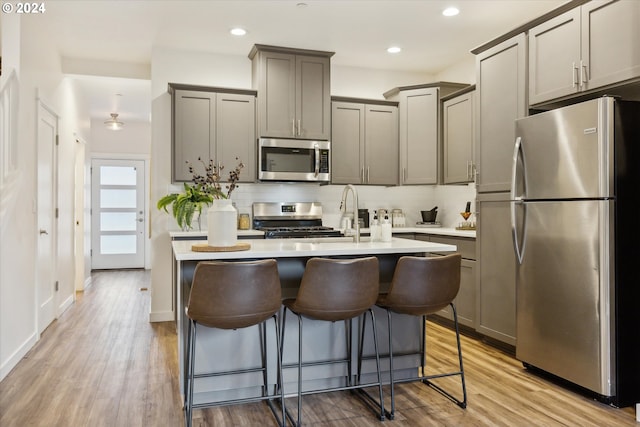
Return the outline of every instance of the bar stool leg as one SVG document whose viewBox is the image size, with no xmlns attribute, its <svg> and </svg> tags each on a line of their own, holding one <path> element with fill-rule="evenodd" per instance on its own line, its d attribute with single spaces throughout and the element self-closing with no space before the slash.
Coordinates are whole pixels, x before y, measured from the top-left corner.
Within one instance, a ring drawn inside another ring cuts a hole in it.
<svg viewBox="0 0 640 427">
<path fill-rule="evenodd" d="M 191 427 L 192 425 L 193 390 L 194 384 L 195 347 L 196 335 L 196 324 L 193 320 L 189 320 L 189 329 L 188 358 L 187 395 L 185 401 L 186 401 L 185 415 L 186 419 L 185 422 L 186 427 Z"/>
<path fill-rule="evenodd" d="M 281 350 L 281 340 L 278 316 L 274 315 L 272 317 L 274 321 L 277 353 L 277 369 L 278 375 L 276 387 L 273 394 L 276 394 L 279 390 L 281 411 L 279 425 L 282 427 L 286 427 L 286 421 L 284 397 Z M 271 400 L 267 400 L 267 404 L 278 421 L 278 415 L 274 406 Z M 267 380 L 265 378 L 265 388 L 267 384 Z"/>
<path fill-rule="evenodd" d="M 371 316 L 372 324 L 374 339 L 374 344 L 376 356 L 376 363 L 378 383 L 379 391 L 380 413 L 379 421 L 383 421 L 385 418 L 384 402 L 381 376 L 380 365 L 379 347 L 378 346 L 377 331 L 374 312 L 372 308 L 369 308 L 368 310 Z"/>
<path fill-rule="evenodd" d="M 391 406 L 391 410 L 388 415 L 389 419 L 393 420 L 395 413 L 395 406 L 394 383 L 394 372 L 392 340 L 392 315 L 390 310 L 386 310 L 387 312 L 388 336 L 389 354 L 390 376 L 390 390 Z M 424 361 L 424 355 L 422 359 Z M 424 366 L 424 362 L 422 365 Z"/>
</svg>

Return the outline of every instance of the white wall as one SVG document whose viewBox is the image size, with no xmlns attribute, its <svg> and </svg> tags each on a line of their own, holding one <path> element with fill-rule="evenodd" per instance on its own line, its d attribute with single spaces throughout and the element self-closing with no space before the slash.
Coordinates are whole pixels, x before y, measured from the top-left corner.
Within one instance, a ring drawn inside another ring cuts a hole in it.
<svg viewBox="0 0 640 427">
<path fill-rule="evenodd" d="M 149 155 L 151 151 L 151 124 L 148 122 L 127 122 L 121 130 L 115 131 L 107 129 L 104 125 L 104 120 L 91 120 L 90 145 L 90 150 L 93 155 L 100 153 L 117 153 L 120 155 L 132 154 L 137 155 Z"/>
<path fill-rule="evenodd" d="M 0 257 L 0 375 L 3 379 L 38 339 L 37 322 L 35 274 L 37 228 L 35 207 L 37 185 L 36 180 L 37 135 L 36 96 L 40 97 L 59 114 L 60 143 L 58 147 L 59 177 L 58 199 L 59 217 L 57 222 L 60 232 L 56 280 L 60 281 L 60 288 L 56 295 L 57 315 L 73 301 L 75 269 L 73 233 L 74 209 L 73 194 L 75 146 L 74 134 L 87 135 L 86 123 L 79 115 L 73 87 L 66 84 L 60 70 L 60 59 L 56 50 L 40 37 L 33 37 L 38 21 L 15 14 L 2 14 L 2 36 L 3 70 L 16 69 L 19 85 L 18 126 L 16 130 L 18 139 L 16 177 L 2 186 Z"/>
<path fill-rule="evenodd" d="M 151 200 L 155 201 L 177 187 L 171 185 L 171 100 L 167 90 L 168 82 L 178 83 L 251 89 L 251 61 L 245 56 L 220 55 L 155 48 L 152 57 L 152 177 Z M 402 208 L 407 215 L 407 223 L 419 221 L 419 211 L 439 206 L 439 218 L 447 225 L 455 225 L 466 201 L 473 201 L 476 189 L 472 186 L 455 186 L 443 191 L 434 186 L 381 187 L 359 186 L 360 206 L 368 209 L 387 208 Z M 174 219 L 165 213 L 151 209 L 152 231 L 150 244 L 153 248 L 151 277 L 152 283 L 150 321 L 173 320 L 173 299 L 171 279 L 171 251 L 168 230 L 177 228 Z M 253 201 L 321 201 L 330 226 L 337 226 L 339 202 L 343 186 L 326 186 L 295 184 L 241 184 L 232 197 L 241 212 L 250 212 Z M 375 99 L 384 99 L 383 93 L 395 87 L 425 83 L 435 81 L 435 77 L 418 73 L 372 70 L 353 67 L 339 67 L 332 65 L 331 95 Z M 450 76 L 470 74 L 464 71 L 452 70 Z M 452 200 L 450 204 L 444 202 L 449 196 Z"/>
</svg>

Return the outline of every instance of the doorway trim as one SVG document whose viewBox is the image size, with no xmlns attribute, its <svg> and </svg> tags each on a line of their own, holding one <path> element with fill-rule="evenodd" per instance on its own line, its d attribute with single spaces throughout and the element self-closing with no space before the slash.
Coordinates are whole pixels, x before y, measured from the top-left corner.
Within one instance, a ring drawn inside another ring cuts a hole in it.
<svg viewBox="0 0 640 427">
<path fill-rule="evenodd" d="M 145 256 L 144 257 L 144 269 L 151 269 L 151 246 L 150 242 L 151 216 L 150 210 L 152 207 L 149 199 L 150 193 L 150 156 L 145 154 L 111 153 L 103 153 L 97 152 L 90 155 L 90 163 L 92 164 L 94 160 L 137 160 L 144 161 L 145 170 L 144 177 L 144 201 L 145 223 L 144 231 L 143 235 Z M 93 239 L 93 221 L 91 221 L 90 239 Z M 93 201 L 93 194 L 90 195 L 91 199 L 88 204 L 92 207 Z M 90 187 L 93 188 L 93 182 Z"/>
<path fill-rule="evenodd" d="M 49 275 L 51 289 L 50 316 L 50 320 L 43 323 L 42 285 L 41 280 L 40 268 L 36 269 L 35 315 L 38 337 L 59 316 L 58 285 L 58 193 L 59 167 L 59 128 L 60 118 L 56 111 L 38 94 L 36 98 L 37 109 L 36 120 L 36 155 L 39 160 L 43 155 L 41 148 L 41 139 L 40 124 L 44 116 L 43 112 L 51 117 L 55 131 L 52 147 L 51 158 L 50 197 L 50 212 L 48 212 L 51 232 L 46 244 L 49 246 L 51 259 Z M 38 260 L 43 251 L 42 234 L 48 234 L 48 230 L 42 228 L 41 220 L 43 212 L 40 205 L 42 188 L 36 183 L 36 202 L 36 259 Z M 38 160 L 36 160 L 36 174 L 37 182 L 40 182 Z"/>
</svg>

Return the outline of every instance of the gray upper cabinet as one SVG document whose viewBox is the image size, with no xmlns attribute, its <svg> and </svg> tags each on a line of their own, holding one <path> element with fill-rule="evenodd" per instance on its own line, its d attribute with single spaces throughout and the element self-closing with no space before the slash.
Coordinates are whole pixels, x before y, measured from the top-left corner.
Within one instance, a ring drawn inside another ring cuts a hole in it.
<svg viewBox="0 0 640 427">
<path fill-rule="evenodd" d="M 557 16 L 529 30 L 529 90 L 530 104 L 534 105 L 623 82 L 640 78 L 640 2 L 636 1 L 619 0 L 615 1 L 592 1 Z"/>
<path fill-rule="evenodd" d="M 355 184 L 396 185 L 398 181 L 398 108 L 394 103 L 372 104 L 349 101 L 333 101 L 332 106 L 332 184 Z"/>
<path fill-rule="evenodd" d="M 255 181 L 256 172 L 255 147 L 255 94 L 251 91 L 230 90 L 232 93 L 214 92 L 215 88 L 198 88 L 199 90 L 177 89 L 189 87 L 185 85 L 171 85 L 173 108 L 173 173 L 172 182 L 191 181 L 192 175 L 189 171 L 189 162 L 193 165 L 197 172 L 201 174 L 205 172 L 198 158 L 207 163 L 211 160 L 224 167 L 222 176 L 223 180 L 228 176 L 228 172 L 237 166 L 240 160 L 245 166 L 240 175 L 240 181 L 249 182 Z"/>
<path fill-rule="evenodd" d="M 475 140 L 476 188 L 478 192 L 510 191 L 513 150 L 515 139 L 515 119 L 525 117 L 527 109 L 526 88 L 526 38 L 524 34 L 520 34 L 476 55 L 476 136 Z"/>
<path fill-rule="evenodd" d="M 258 90 L 258 132 L 260 137 L 289 138 L 328 140 L 331 132 L 330 109 L 330 59 L 332 52 L 309 51 L 260 45 L 255 45 L 248 56 L 252 61 L 253 87 Z"/>
<path fill-rule="evenodd" d="M 444 184 L 455 184 L 473 182 L 475 169 L 474 162 L 474 141 L 475 137 L 474 122 L 474 91 L 470 91 L 443 101 L 443 150 Z"/>
<path fill-rule="evenodd" d="M 441 82 L 395 88 L 385 93 L 384 98 L 399 102 L 399 128 L 400 184 L 437 184 L 441 173 L 440 160 L 440 123 L 441 119 L 440 104 L 440 97 L 461 89 L 469 85 L 455 83 Z"/>
</svg>

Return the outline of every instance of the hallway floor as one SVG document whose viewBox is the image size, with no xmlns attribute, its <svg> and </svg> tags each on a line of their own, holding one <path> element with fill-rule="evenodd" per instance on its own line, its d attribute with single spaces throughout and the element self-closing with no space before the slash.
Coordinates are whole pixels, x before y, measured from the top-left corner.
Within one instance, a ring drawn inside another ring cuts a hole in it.
<svg viewBox="0 0 640 427">
<path fill-rule="evenodd" d="M 93 272 L 92 285 L 78 295 L 77 302 L 45 331 L 40 341 L 0 384 L 0 426 L 83 427 L 87 426 L 142 427 L 183 426 L 183 416 L 178 389 L 176 334 L 173 322 L 149 323 L 149 299 L 150 273 L 140 270 Z M 472 338 L 462 337 L 469 404 L 466 410 L 461 409 L 432 389 L 416 383 L 396 386 L 396 420 L 379 423 L 359 400 L 347 392 L 330 393 L 308 396 L 303 399 L 303 423 L 310 426 L 620 426 L 638 427 L 633 408 L 616 409 L 592 400 L 527 372 L 513 357 Z M 253 404 L 194 411 L 194 426 L 255 426 L 272 425 L 273 417 L 265 404 Z M 452 333 L 439 325 L 428 322 L 428 361 L 434 366 L 447 365 L 451 359 L 448 352 L 454 344 Z M 295 398 L 286 400 L 295 413 Z"/>
</svg>

